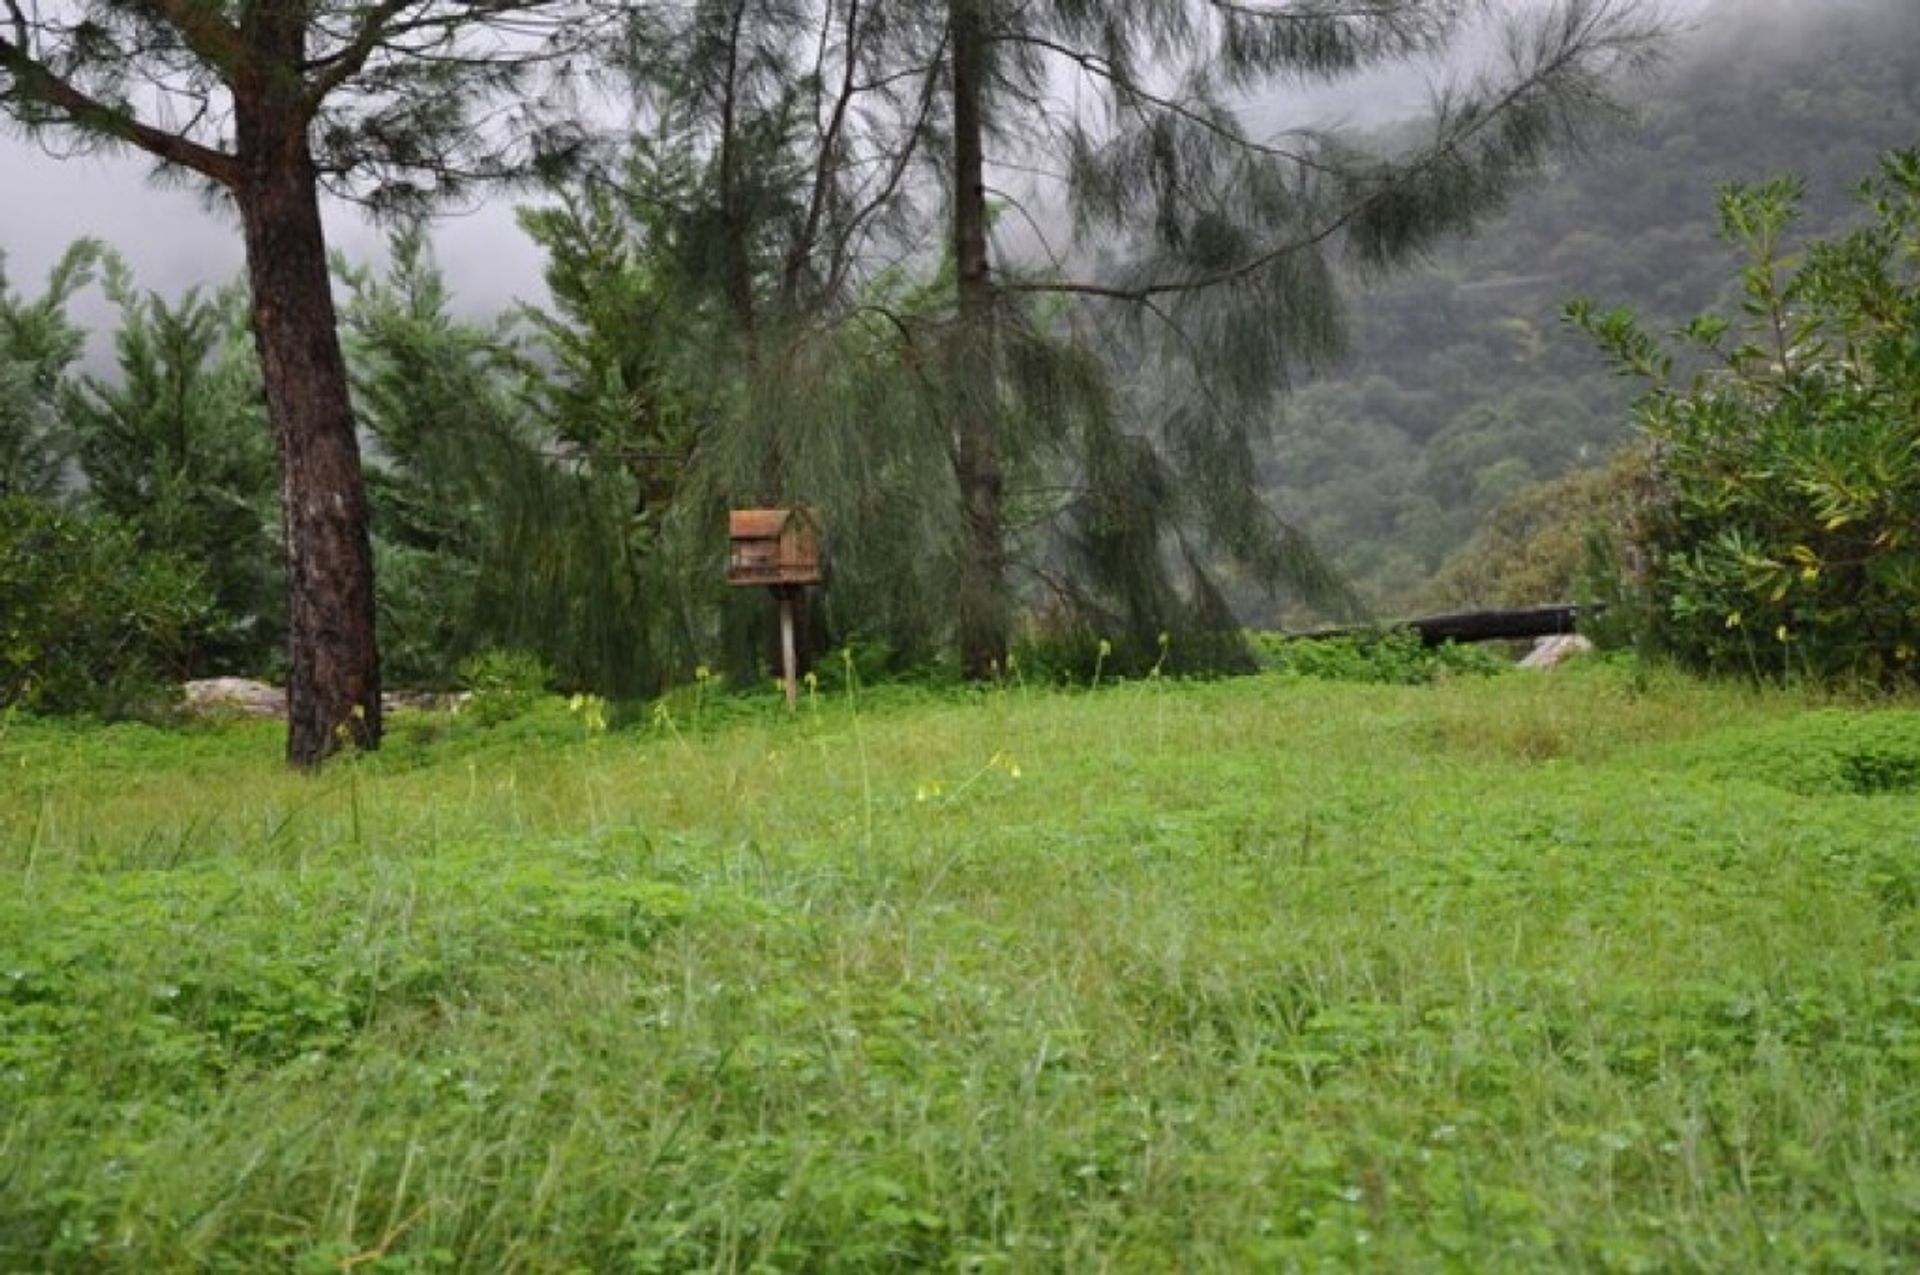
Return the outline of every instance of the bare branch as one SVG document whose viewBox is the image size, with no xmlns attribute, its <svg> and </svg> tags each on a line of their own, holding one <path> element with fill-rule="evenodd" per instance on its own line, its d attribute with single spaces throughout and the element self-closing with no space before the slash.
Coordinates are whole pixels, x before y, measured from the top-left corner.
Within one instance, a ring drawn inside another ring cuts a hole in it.
<svg viewBox="0 0 1920 1275">
<path fill-rule="evenodd" d="M 835 288 L 841 282 L 854 254 L 854 241 L 860 237 L 866 224 L 893 199 L 908 174 L 934 108 L 944 73 L 947 36 L 942 33 L 935 54 L 928 65 L 915 115 L 904 143 L 894 157 L 881 188 L 848 218 L 845 230 L 834 250 L 829 278 Z"/>
<path fill-rule="evenodd" d="M 817 236 L 831 182 L 832 167 L 851 105 L 856 94 L 857 50 L 861 0 L 849 0 L 844 34 L 843 77 L 829 121 L 819 140 L 819 150 L 812 188 L 802 229 L 790 248 L 782 287 L 789 304 L 797 291 L 800 277 Z"/>
</svg>

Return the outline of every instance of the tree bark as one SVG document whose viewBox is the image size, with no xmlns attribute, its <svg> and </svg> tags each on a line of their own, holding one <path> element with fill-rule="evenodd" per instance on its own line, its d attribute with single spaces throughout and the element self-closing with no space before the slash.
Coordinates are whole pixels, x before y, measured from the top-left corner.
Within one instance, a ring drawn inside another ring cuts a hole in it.
<svg viewBox="0 0 1920 1275">
<path fill-rule="evenodd" d="M 244 228 L 253 328 L 279 457 L 289 620 L 288 761 L 298 768 L 314 767 L 345 743 L 367 750 L 378 746 L 382 731 L 380 674 L 375 628 L 373 567 L 363 475 L 331 287 L 314 167 L 302 111 L 273 103 L 273 88 L 263 88 L 264 103 L 235 98 L 241 173 L 235 192 Z"/>
<path fill-rule="evenodd" d="M 1003 496 L 994 341 L 995 291 L 990 271 L 984 160 L 984 119 L 987 67 L 987 40 L 980 0 L 950 0 L 954 124 L 953 221 L 958 317 L 952 356 L 955 472 L 963 504 L 964 532 L 958 594 L 959 645 L 963 674 L 974 680 L 988 679 L 1003 665 L 1010 637 L 1002 505 Z"/>
</svg>

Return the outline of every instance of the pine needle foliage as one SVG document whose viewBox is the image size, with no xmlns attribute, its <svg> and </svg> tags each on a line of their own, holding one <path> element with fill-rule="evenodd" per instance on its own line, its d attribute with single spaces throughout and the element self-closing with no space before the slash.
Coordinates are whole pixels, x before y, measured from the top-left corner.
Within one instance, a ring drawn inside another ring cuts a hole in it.
<svg viewBox="0 0 1920 1275">
<path fill-rule="evenodd" d="M 314 177 L 329 193 L 401 219 L 467 199 L 489 184 L 559 171 L 587 145 L 575 96 L 591 57 L 636 19 L 639 6 L 605 6 L 566 0 L 324 0 L 272 5 L 234 0 L 41 0 L 0 14 L 0 116 L 29 135 L 47 137 L 74 151 L 138 150 L 153 158 L 164 178 L 227 186 L 239 183 L 240 119 L 269 86 L 277 108 L 295 108 L 305 121 Z M 287 43 L 297 44 L 297 63 L 281 65 Z"/>
<path fill-rule="evenodd" d="M 92 281 L 104 250 L 98 243 L 84 240 L 73 245 L 55 265 L 40 296 L 29 299 L 10 288 L 0 256 L 0 496 L 51 499 L 64 489 L 71 443 L 60 421 L 60 396 L 85 348 L 86 333 L 68 318 L 67 308 L 75 293 Z"/>
<path fill-rule="evenodd" d="M 141 550 L 202 564 L 204 583 L 228 628 L 190 653 L 189 669 L 194 675 L 259 674 L 268 668 L 285 636 L 273 447 L 242 294 L 232 287 L 209 295 L 192 289 L 176 301 L 137 288 L 123 265 L 109 258 L 105 274 L 106 291 L 119 309 L 113 376 L 83 375 L 62 395 L 61 414 L 73 438 L 75 460 L 85 483 L 81 504 L 130 528 Z"/>
<path fill-rule="evenodd" d="M 1259 135 L 1235 101 L 1294 82 L 1325 81 L 1410 58 L 1441 59 L 1473 28 L 1478 6 L 1401 4 L 1356 11 L 1325 6 L 1173 6 L 1210 12 L 1118 30 L 1076 6 L 1062 6 L 1057 28 L 1025 34 L 1026 46 L 1068 61 L 1105 110 L 1079 112 L 1056 130 L 1069 165 L 1063 187 L 1079 241 L 1107 245 L 1103 252 L 1010 279 L 1009 291 L 1068 294 L 1088 304 L 1131 311 L 1122 325 L 1105 316 L 1101 346 L 1117 353 L 1115 375 L 1142 407 L 1134 428 L 1165 466 L 1090 464 L 1089 475 L 1133 481 L 1074 512 L 1107 523 L 1124 514 L 1142 523 L 1132 541 L 1083 532 L 1067 539 L 1072 574 L 1134 597 L 1119 608 L 1134 612 L 1175 592 L 1169 574 L 1184 568 L 1195 596 L 1219 588 L 1206 569 L 1218 566 L 1263 589 L 1285 588 L 1326 614 L 1352 615 L 1355 602 L 1312 547 L 1257 497 L 1253 452 L 1290 385 L 1328 367 L 1345 352 L 1342 287 L 1410 266 L 1443 238 L 1468 232 L 1550 157 L 1578 147 L 1590 129 L 1616 111 L 1607 86 L 1650 65 L 1659 27 L 1639 6 L 1574 1 L 1508 30 L 1501 63 L 1438 91 L 1423 142 L 1384 153 L 1335 134 L 1302 128 Z M 1156 519 L 1182 551 L 1160 554 L 1153 572 L 1115 560 L 1115 552 L 1140 552 Z M 1037 104 L 1052 86 L 1037 62 L 1014 63 L 1027 77 L 1010 81 L 1013 100 Z M 1189 493 L 1176 515 L 1172 494 Z"/>
<path fill-rule="evenodd" d="M 447 685 L 464 655 L 493 648 L 522 650 L 542 658 L 565 686 L 633 697 L 658 688 L 649 582 L 627 517 L 633 484 L 590 470 L 538 421 L 521 338 L 507 325 L 485 327 L 454 318 L 448 288 L 417 226 L 395 233 L 386 274 L 342 267 L 352 292 L 346 319 L 358 412 L 377 446 L 369 467 L 380 565 L 396 583 L 382 600 L 383 645 L 397 676 L 414 683 Z"/>
</svg>

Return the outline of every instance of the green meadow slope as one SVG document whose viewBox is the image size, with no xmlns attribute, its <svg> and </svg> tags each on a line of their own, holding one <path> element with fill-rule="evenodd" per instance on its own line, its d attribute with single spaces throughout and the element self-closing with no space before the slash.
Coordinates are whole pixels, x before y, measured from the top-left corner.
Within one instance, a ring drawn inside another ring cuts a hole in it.
<svg viewBox="0 0 1920 1275">
<path fill-rule="evenodd" d="M 1268 678 L 951 698 L 900 691 L 817 703 L 789 722 L 772 697 L 706 705 L 593 739 L 560 703 L 500 727 L 402 717 L 390 750 L 303 780 L 279 767 L 276 727 L 240 724 L 173 734 L 11 721 L 0 735 L 0 1261 L 4 1271 L 1374 1270 L 1905 1270 L 1920 1259 L 1920 712 L 1704 686 L 1603 667 L 1395 688 Z"/>
</svg>

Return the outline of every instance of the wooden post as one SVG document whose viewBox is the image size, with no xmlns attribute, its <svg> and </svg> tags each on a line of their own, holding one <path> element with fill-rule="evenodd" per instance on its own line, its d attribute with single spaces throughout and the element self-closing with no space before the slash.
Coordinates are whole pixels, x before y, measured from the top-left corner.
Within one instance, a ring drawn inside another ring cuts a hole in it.
<svg viewBox="0 0 1920 1275">
<path fill-rule="evenodd" d="M 797 711 L 798 688 L 794 606 L 798 588 L 782 587 L 775 590 L 780 606 L 781 646 L 785 692 L 790 711 Z"/>
</svg>

